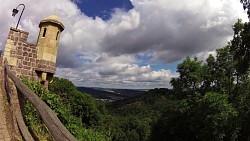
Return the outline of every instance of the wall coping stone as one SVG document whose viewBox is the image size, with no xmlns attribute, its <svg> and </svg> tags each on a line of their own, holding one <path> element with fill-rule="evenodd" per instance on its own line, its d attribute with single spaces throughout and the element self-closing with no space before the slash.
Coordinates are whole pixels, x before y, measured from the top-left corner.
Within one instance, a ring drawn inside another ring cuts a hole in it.
<svg viewBox="0 0 250 141">
<path fill-rule="evenodd" d="M 17 29 L 12 27 L 9 29 L 16 32 L 20 32 L 28 35 L 30 33 L 19 29 Z"/>
</svg>

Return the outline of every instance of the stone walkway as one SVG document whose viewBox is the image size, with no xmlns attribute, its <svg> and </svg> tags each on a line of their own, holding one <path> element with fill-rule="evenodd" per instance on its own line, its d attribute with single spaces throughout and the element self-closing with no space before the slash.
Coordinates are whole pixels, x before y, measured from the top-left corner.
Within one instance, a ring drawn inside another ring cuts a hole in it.
<svg viewBox="0 0 250 141">
<path fill-rule="evenodd" d="M 0 55 L 0 141 L 10 141 L 11 139 L 11 138 L 8 131 L 6 118 L 5 109 L 5 101 L 6 99 L 4 97 L 4 93 L 5 93 L 4 89 L 3 80 L 4 76 L 3 78 L 3 68 L 1 54 Z"/>
</svg>

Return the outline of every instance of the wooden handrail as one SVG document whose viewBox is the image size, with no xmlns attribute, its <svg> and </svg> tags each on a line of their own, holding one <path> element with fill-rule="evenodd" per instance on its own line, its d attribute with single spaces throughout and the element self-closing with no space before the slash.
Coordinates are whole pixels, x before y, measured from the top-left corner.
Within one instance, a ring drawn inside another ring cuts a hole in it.
<svg viewBox="0 0 250 141">
<path fill-rule="evenodd" d="M 10 98 L 11 108 L 14 116 L 12 117 L 15 118 L 18 126 L 18 128 L 22 136 L 25 141 L 34 141 L 34 139 L 30 133 L 27 126 L 26 125 L 23 118 L 20 107 L 18 100 L 18 94 L 14 84 L 13 81 L 10 80 L 11 83 L 10 84 L 6 73 L 4 73 L 5 77 L 6 91 L 8 94 L 7 94 Z"/>
<path fill-rule="evenodd" d="M 36 109 L 40 115 L 42 119 L 49 131 L 53 138 L 57 141 L 77 141 L 77 140 L 65 127 L 58 118 L 50 107 L 34 93 L 18 78 L 11 72 L 8 66 L 7 60 L 5 59 L 4 63 L 4 67 L 6 72 L 9 77 L 14 83 L 16 87 L 27 99 Z"/>
</svg>

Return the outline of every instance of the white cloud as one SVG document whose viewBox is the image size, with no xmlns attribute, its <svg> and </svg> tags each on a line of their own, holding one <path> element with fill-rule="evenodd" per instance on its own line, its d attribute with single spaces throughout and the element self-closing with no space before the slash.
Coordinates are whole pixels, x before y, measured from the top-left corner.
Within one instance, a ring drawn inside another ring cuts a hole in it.
<svg viewBox="0 0 250 141">
<path fill-rule="evenodd" d="M 18 17 L 11 17 L 12 9 L 16 7 L 19 3 L 24 3 L 26 6 L 19 28 L 29 32 L 29 41 L 35 43 L 39 31 L 38 26 L 40 20 L 54 13 L 57 14 L 66 27 L 62 34 L 60 41 L 57 63 L 59 67 L 57 69 L 57 76 L 68 78 L 76 84 L 80 86 L 95 86 L 127 88 L 144 88 L 167 87 L 171 77 L 178 75 L 168 70 L 164 69 L 156 70 L 149 65 L 141 65 L 142 60 L 138 60 L 134 55 L 141 55 L 151 57 L 150 63 L 158 61 L 170 63 L 181 60 L 187 56 L 198 56 L 202 57 L 220 47 L 224 46 L 232 35 L 231 26 L 235 23 L 238 18 L 242 18 L 247 19 L 238 0 L 195 0 L 191 1 L 185 0 L 181 1 L 165 0 L 130 0 L 135 7 L 127 12 L 117 9 L 114 12 L 110 20 L 104 21 L 100 18 L 91 18 L 82 13 L 75 3 L 79 3 L 79 0 L 69 1 L 71 0 L 44 0 L 40 1 L 22 0 L 14 0 L 8 1 L 0 0 L 1 4 L 0 7 L 2 12 L 0 12 L 0 49 L 4 48 L 6 38 L 10 26 L 15 27 Z"/>
<path fill-rule="evenodd" d="M 131 10 L 127 13 L 121 10 L 115 10 L 115 12 L 112 16 L 112 19 L 108 21 L 108 29 L 106 37 L 107 36 L 115 36 L 119 33 L 122 32 L 131 31 L 135 29 L 139 26 L 140 22 L 140 16 L 138 12 L 134 10 Z"/>
<path fill-rule="evenodd" d="M 105 87 L 122 88 L 141 88 L 149 89 L 147 88 L 165 87 L 169 87 L 168 81 L 169 82 L 171 78 L 172 77 L 177 75 L 173 73 L 169 70 L 164 70 L 164 69 L 157 71 L 153 71 L 150 66 L 146 66 L 140 67 L 138 65 L 134 64 L 112 64 L 112 66 L 102 66 L 96 67 L 82 68 L 78 70 L 69 68 L 58 68 L 57 72 L 57 76 L 67 78 L 75 82 L 76 85 L 80 86 L 84 85 L 85 86 Z"/>
</svg>

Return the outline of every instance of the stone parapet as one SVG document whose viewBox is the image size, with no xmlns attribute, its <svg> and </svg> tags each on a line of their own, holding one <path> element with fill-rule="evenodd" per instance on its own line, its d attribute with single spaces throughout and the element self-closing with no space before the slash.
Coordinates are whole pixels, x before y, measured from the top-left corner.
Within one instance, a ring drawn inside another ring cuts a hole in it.
<svg viewBox="0 0 250 141">
<path fill-rule="evenodd" d="M 7 38 L 7 39 L 11 39 L 11 40 L 15 41 L 14 44 L 15 46 L 17 42 L 27 42 L 28 37 L 29 33 L 15 28 L 13 28 L 11 26 L 9 34 Z"/>
<path fill-rule="evenodd" d="M 56 70 L 56 64 L 55 63 L 51 61 L 41 60 L 36 60 L 36 66 L 35 70 L 37 71 L 48 72 L 54 74 Z"/>
<path fill-rule="evenodd" d="M 6 49 L 5 47 L 4 57 L 7 59 L 10 66 L 12 72 L 18 76 L 24 76 L 29 78 L 30 79 L 38 79 L 34 69 L 36 66 L 37 54 L 37 50 L 34 44 L 28 43 L 27 41 L 28 35 L 29 33 L 18 29 L 12 28 L 11 27 L 9 34 L 7 38 Z"/>
<path fill-rule="evenodd" d="M 33 79 L 37 80 L 38 78 L 35 71 L 37 56 L 37 49 L 35 45 L 27 42 L 28 37 L 29 33 L 18 29 L 12 28 L 11 27 L 7 38 L 6 45 L 4 53 L 4 58 L 6 58 L 10 67 L 11 71 L 18 76 L 24 76 L 30 78 L 28 79 Z"/>
</svg>

